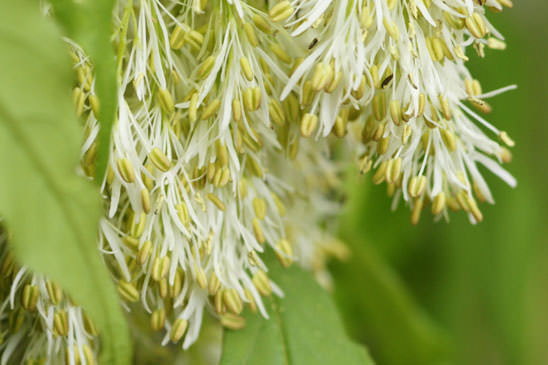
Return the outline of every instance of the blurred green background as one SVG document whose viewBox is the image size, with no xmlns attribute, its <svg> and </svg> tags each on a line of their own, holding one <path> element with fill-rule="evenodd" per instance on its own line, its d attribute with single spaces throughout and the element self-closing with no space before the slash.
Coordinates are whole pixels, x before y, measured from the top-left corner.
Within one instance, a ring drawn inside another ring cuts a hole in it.
<svg viewBox="0 0 548 365">
<path fill-rule="evenodd" d="M 473 227 L 462 213 L 451 214 L 451 222 L 433 223 L 430 214 L 425 214 L 417 227 L 410 226 L 408 210 L 402 207 L 392 213 L 384 186 L 371 186 L 368 178 L 352 179 L 348 208 L 341 222 L 341 235 L 354 251 L 349 263 L 332 263 L 336 286 L 336 297 L 350 334 L 367 345 L 378 364 L 548 364 L 548 186 L 548 132 L 548 21 L 548 1 L 522 0 L 500 14 L 490 14 L 489 18 L 506 37 L 508 48 L 505 52 L 488 50 L 486 59 L 471 57 L 470 68 L 486 91 L 516 83 L 520 88 L 489 100 L 494 109 L 488 119 L 501 129 L 507 131 L 518 142 L 513 151 L 514 161 L 505 167 L 519 179 L 518 188 L 511 189 L 495 177 L 485 173 L 496 200 L 496 206 L 482 205 L 485 221 Z"/>
</svg>

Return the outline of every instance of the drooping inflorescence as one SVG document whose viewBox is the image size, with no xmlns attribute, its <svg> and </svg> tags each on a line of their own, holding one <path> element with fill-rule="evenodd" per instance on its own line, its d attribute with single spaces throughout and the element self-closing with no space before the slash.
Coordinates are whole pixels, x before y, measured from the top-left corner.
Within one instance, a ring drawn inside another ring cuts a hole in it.
<svg viewBox="0 0 548 365">
<path fill-rule="evenodd" d="M 491 111 L 485 99 L 509 88 L 485 94 L 465 66 L 469 47 L 482 57 L 485 48 L 504 49 L 503 38 L 485 18 L 486 8 L 498 11 L 512 3 L 508 0 L 319 0 L 299 0 L 274 2 L 227 0 L 120 0 L 116 6 L 114 41 L 117 50 L 118 110 L 113 130 L 109 167 L 102 185 L 106 212 L 100 223 L 99 246 L 127 309 L 149 312 L 150 330 L 164 333 L 163 343 L 180 342 L 185 350 L 197 340 L 204 311 L 213 312 L 225 327 L 236 329 L 246 325 L 240 314 L 245 305 L 267 317 L 262 297 L 284 291 L 268 278 L 268 269 L 260 257 L 271 249 L 286 267 L 294 261 L 316 272 L 320 280 L 329 281 L 323 265 L 326 254 L 344 255 L 344 248 L 325 230 L 325 220 L 337 214 L 338 205 L 328 199 L 330 190 L 338 189 L 338 171 L 328 151 L 336 138 L 344 138 L 362 173 L 371 170 L 374 183 L 386 182 L 395 204 L 402 198 L 411 206 L 411 222 L 416 223 L 428 202 L 435 217 L 447 216 L 447 209 L 466 211 L 474 223 L 483 219 L 476 200 L 494 201 L 477 165 L 483 165 L 513 186 L 515 181 L 498 163 L 510 161 L 510 152 L 483 132 L 492 133 L 511 148 L 513 141 L 478 114 Z M 88 328 L 91 322 L 71 301 L 52 302 L 47 280 L 22 269 L 7 271 L 1 318 L 9 322 L 0 351 L 4 356 L 31 359 L 43 357 L 54 364 L 61 351 L 68 358 L 88 365 L 97 350 L 96 333 Z M 93 67 L 79 46 L 70 42 L 77 78 L 73 93 L 77 113 L 85 123 L 85 139 L 82 150 L 82 173 L 94 177 L 99 101 L 94 93 Z M 29 323 L 40 323 L 40 332 L 26 348 L 19 343 L 25 332 L 37 327 Z M 22 326 L 10 318 L 26 312 Z M 11 261 L 5 252 L 3 262 Z"/>
</svg>

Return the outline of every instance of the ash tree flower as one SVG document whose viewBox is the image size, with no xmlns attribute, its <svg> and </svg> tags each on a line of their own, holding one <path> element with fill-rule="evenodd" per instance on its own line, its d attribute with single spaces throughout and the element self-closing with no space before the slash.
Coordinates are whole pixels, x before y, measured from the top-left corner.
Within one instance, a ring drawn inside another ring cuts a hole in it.
<svg viewBox="0 0 548 365">
<path fill-rule="evenodd" d="M 483 58 L 485 48 L 505 49 L 503 38 L 486 18 L 486 8 L 498 11 L 513 4 L 508 0 L 406 0 L 283 0 L 266 6 L 263 2 L 232 0 L 188 1 L 120 0 L 116 7 L 114 41 L 118 51 L 118 110 L 113 130 L 108 171 L 102 184 L 105 206 L 98 244 L 127 310 L 148 312 L 151 330 L 163 333 L 162 344 L 179 343 L 186 350 L 197 340 L 205 310 L 213 313 L 226 328 L 239 329 L 246 325 L 241 313 L 244 305 L 268 318 L 262 297 L 284 293 L 270 278 L 261 256 L 272 249 L 285 267 L 294 261 L 315 272 L 320 283 L 331 284 L 324 262 L 328 255 L 343 256 L 346 249 L 330 235 L 325 223 L 337 214 L 339 205 L 327 197 L 338 188 L 339 169 L 329 154 L 335 137 L 346 141 L 349 156 L 358 156 L 361 172 L 373 171 L 373 183 L 386 182 L 395 207 L 401 198 L 411 207 L 411 222 L 416 224 L 428 202 L 435 217 L 448 217 L 448 210 L 464 210 L 474 223 L 484 219 L 476 200 L 493 202 L 492 195 L 478 168 L 481 164 L 514 187 L 515 179 L 499 165 L 512 159 L 509 150 L 493 139 L 493 135 L 509 148 L 515 142 L 478 114 L 491 111 L 487 99 L 514 86 L 485 93 L 466 67 L 470 47 Z M 45 278 L 14 266 L 4 242 L 1 320 L 6 322 L 1 358 L 42 359 L 48 363 L 94 363 L 98 349 L 94 327 L 84 312 Z M 82 174 L 94 177 L 100 103 L 94 92 L 93 66 L 76 43 L 69 41 L 77 79 L 73 92 L 76 110 L 86 126 L 82 150 Z"/>
</svg>

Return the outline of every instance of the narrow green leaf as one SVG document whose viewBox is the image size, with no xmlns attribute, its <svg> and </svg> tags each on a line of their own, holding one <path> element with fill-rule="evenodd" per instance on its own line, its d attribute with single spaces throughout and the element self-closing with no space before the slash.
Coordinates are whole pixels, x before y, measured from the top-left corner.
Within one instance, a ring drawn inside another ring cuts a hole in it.
<svg viewBox="0 0 548 365">
<path fill-rule="evenodd" d="M 267 321 L 257 314 L 245 312 L 246 327 L 239 331 L 226 331 L 223 343 L 222 365 L 242 364 L 289 365 L 314 364 L 373 364 L 365 348 L 352 342 L 346 335 L 335 306 L 328 294 L 318 285 L 310 274 L 296 267 L 283 268 L 271 257 L 266 264 L 270 269 L 269 275 L 284 291 L 284 298 L 273 297 L 265 300 L 270 317 Z"/>
<path fill-rule="evenodd" d="M 68 36 L 77 42 L 90 57 L 94 68 L 95 82 L 95 89 L 101 105 L 98 119 L 101 127 L 97 139 L 96 183 L 101 184 L 108 164 L 111 132 L 117 106 L 117 88 L 115 56 L 111 41 L 112 29 L 112 16 L 115 0 L 85 0 L 81 1 L 61 0 L 52 0 L 56 18 L 65 29 Z"/>
<path fill-rule="evenodd" d="M 12 2 L 0 1 L 0 12 L 3 19 L 0 25 L 0 121 L 0 214 L 13 234 L 12 246 L 19 261 L 33 270 L 43 273 L 59 283 L 92 316 L 102 334 L 103 364 L 129 364 L 129 341 L 127 325 L 107 269 L 101 259 L 96 246 L 97 225 L 101 212 L 100 196 L 95 186 L 76 175 L 82 135 L 71 101 L 72 74 L 67 51 L 57 30 L 47 19 L 39 14 L 38 1 L 20 1 L 15 7 Z"/>
</svg>

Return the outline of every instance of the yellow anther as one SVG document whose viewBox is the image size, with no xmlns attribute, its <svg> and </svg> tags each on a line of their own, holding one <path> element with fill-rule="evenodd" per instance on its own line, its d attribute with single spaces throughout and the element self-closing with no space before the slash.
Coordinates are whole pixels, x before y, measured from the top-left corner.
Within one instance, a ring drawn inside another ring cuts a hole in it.
<svg viewBox="0 0 548 365">
<path fill-rule="evenodd" d="M 502 162 L 506 163 L 510 163 L 512 160 L 512 153 L 506 148 L 502 147 L 498 153 L 498 155 L 502 161 Z"/>
<path fill-rule="evenodd" d="M 243 26 L 244 31 L 250 44 L 254 47 L 258 46 L 258 42 L 256 34 L 253 26 L 249 23 L 244 23 Z"/>
<path fill-rule="evenodd" d="M 388 162 L 385 174 L 385 178 L 388 183 L 395 183 L 399 178 L 400 177 L 402 161 L 401 158 L 394 158 L 396 159 L 392 159 Z"/>
<path fill-rule="evenodd" d="M 225 210 L 225 206 L 223 202 L 214 194 L 213 193 L 209 193 L 205 196 L 220 210 L 223 211 Z"/>
<path fill-rule="evenodd" d="M 167 256 L 161 257 L 163 258 L 157 257 L 154 259 L 151 271 L 151 275 L 152 279 L 156 281 L 160 281 L 162 279 L 167 275 L 170 265 L 170 258 Z"/>
<path fill-rule="evenodd" d="M 402 121 L 401 116 L 401 104 L 399 100 L 393 99 L 390 103 L 390 114 L 395 125 L 400 126 Z"/>
<path fill-rule="evenodd" d="M 201 118 L 203 120 L 205 120 L 215 115 L 219 109 L 221 105 L 221 102 L 219 98 L 216 98 L 207 105 L 204 109 L 202 113 Z"/>
<path fill-rule="evenodd" d="M 364 5 L 360 10 L 361 10 L 359 16 L 360 25 L 365 29 L 369 28 L 373 23 L 374 19 L 368 6 Z"/>
<path fill-rule="evenodd" d="M 372 102 L 373 112 L 374 116 L 377 121 L 382 121 L 386 115 L 386 98 L 384 92 L 378 92 L 374 97 Z"/>
<path fill-rule="evenodd" d="M 63 310 L 58 310 L 60 311 L 55 312 L 53 321 L 55 332 L 60 336 L 67 336 L 68 334 L 69 328 L 68 317 L 67 313 Z"/>
<path fill-rule="evenodd" d="M 410 219 L 411 223 L 411 224 L 415 225 L 419 223 L 421 212 L 422 214 L 423 205 L 424 203 L 423 198 L 418 198 L 413 201 L 413 205 Z"/>
<path fill-rule="evenodd" d="M 231 179 L 230 170 L 226 166 L 219 170 L 218 177 L 217 174 L 215 178 L 214 185 L 217 187 L 222 187 L 226 185 L 230 180 Z"/>
<path fill-rule="evenodd" d="M 164 308 L 158 308 L 152 312 L 150 319 L 150 324 L 152 331 L 158 331 L 164 328 L 166 317 L 166 312 Z"/>
<path fill-rule="evenodd" d="M 361 174 L 365 174 L 365 173 L 369 172 L 372 166 L 372 161 L 368 156 L 364 156 L 360 161 L 359 169 Z"/>
<path fill-rule="evenodd" d="M 397 0 L 387 0 L 387 6 L 389 10 L 393 10 L 397 2 Z"/>
<path fill-rule="evenodd" d="M 149 156 L 152 163 L 160 170 L 164 172 L 167 172 L 171 167 L 171 163 L 170 161 L 164 153 L 158 148 L 153 148 L 150 153 Z"/>
<path fill-rule="evenodd" d="M 175 272 L 175 274 L 173 283 L 169 288 L 169 294 L 171 298 L 174 298 L 178 297 L 182 290 L 184 275 L 182 271 L 179 270 Z"/>
<path fill-rule="evenodd" d="M 384 26 L 390 37 L 391 37 L 395 40 L 398 40 L 400 35 L 399 30 L 397 26 L 394 21 L 390 20 L 386 17 L 384 17 L 383 22 Z"/>
<path fill-rule="evenodd" d="M 444 19 L 445 17 L 446 22 L 454 28 L 459 30 L 463 28 L 465 24 L 464 23 L 464 19 L 460 17 L 453 16 L 453 15 L 449 13 L 444 11 L 443 13 Z"/>
<path fill-rule="evenodd" d="M 333 76 L 333 72 L 331 67 L 322 62 L 316 64 L 313 76 L 311 80 L 311 85 L 314 90 L 317 91 L 324 89 L 330 83 Z"/>
<path fill-rule="evenodd" d="M 453 132 L 447 129 L 443 129 L 442 131 L 441 129 L 441 135 L 444 142 L 448 149 L 453 152 L 455 151 L 457 147 L 456 138 Z"/>
<path fill-rule="evenodd" d="M 196 281 L 200 287 L 204 289 L 208 287 L 208 283 L 206 275 L 203 269 L 195 264 L 194 266 L 195 276 Z"/>
<path fill-rule="evenodd" d="M 513 6 L 513 4 L 512 0 L 496 0 L 497 2 L 503 6 L 510 8 L 514 7 Z"/>
<path fill-rule="evenodd" d="M 515 145 L 515 141 L 509 137 L 509 135 L 504 131 L 500 131 L 498 135 L 499 139 L 509 147 L 514 147 Z"/>
<path fill-rule="evenodd" d="M 460 59 L 464 61 L 468 61 L 469 59 L 465 54 L 463 48 L 459 46 L 455 46 L 453 49 L 454 52 L 456 56 Z"/>
<path fill-rule="evenodd" d="M 366 82 L 367 84 L 366 78 L 363 74 L 362 76 L 359 83 L 357 88 L 353 90 L 352 91 L 352 96 L 356 99 L 360 99 L 364 96 L 366 88 Z"/>
<path fill-rule="evenodd" d="M 248 158 L 248 162 L 252 172 L 253 172 L 254 175 L 262 179 L 264 176 L 264 172 L 258 161 L 250 156 Z"/>
<path fill-rule="evenodd" d="M 372 86 L 376 88 L 380 88 L 380 80 L 378 66 L 375 64 L 373 64 L 370 68 L 370 73 L 373 85 Z"/>
<path fill-rule="evenodd" d="M 216 140 L 215 144 L 217 161 L 222 165 L 220 166 L 226 166 L 228 163 L 228 151 L 226 147 L 220 140 Z"/>
<path fill-rule="evenodd" d="M 188 324 L 187 320 L 186 320 L 182 318 L 178 318 L 173 324 L 173 325 L 170 331 L 170 338 L 173 343 L 177 343 L 182 338 L 186 331 Z"/>
<path fill-rule="evenodd" d="M 270 9 L 269 14 L 270 17 L 272 21 L 276 22 L 280 22 L 285 20 L 290 17 L 293 13 L 294 10 L 290 2 L 290 1 L 285 0 L 287 1 L 282 1 L 280 2 Z"/>
<path fill-rule="evenodd" d="M 261 16 L 258 14 L 254 14 L 252 18 L 253 22 L 258 29 L 267 34 L 271 32 L 271 28 L 269 23 Z"/>
<path fill-rule="evenodd" d="M 98 332 L 94 322 L 93 321 L 87 314 L 83 313 L 83 322 L 85 330 L 90 334 L 94 336 L 98 336 Z"/>
<path fill-rule="evenodd" d="M 234 121 L 238 122 L 241 121 L 242 114 L 241 105 L 240 101 L 238 99 L 234 99 L 232 103 L 232 113 Z"/>
<path fill-rule="evenodd" d="M 309 137 L 313 134 L 316 129 L 318 124 L 318 120 L 317 116 L 312 114 L 306 113 L 303 117 L 301 122 L 300 131 L 302 136 L 305 137 Z"/>
<path fill-rule="evenodd" d="M 253 111 L 257 110 L 260 106 L 262 97 L 261 89 L 258 87 L 252 87 L 245 89 L 242 95 L 243 99 L 244 105 L 247 111 Z"/>
<path fill-rule="evenodd" d="M 165 299 L 168 297 L 169 291 L 169 286 L 167 280 L 167 278 L 162 278 L 160 281 L 156 282 L 157 284 L 159 294 L 160 298 Z"/>
<path fill-rule="evenodd" d="M 18 332 L 22 325 L 25 318 L 26 317 L 23 309 L 22 308 L 18 308 L 10 312 L 8 323 L 9 329 L 14 333 Z"/>
<path fill-rule="evenodd" d="M 81 116 L 84 110 L 85 99 L 85 95 L 81 88 L 77 87 L 76 86 L 73 90 L 73 96 L 72 94 L 73 100 L 74 105 L 75 104 L 76 108 L 76 112 L 78 116 Z"/>
<path fill-rule="evenodd" d="M 300 109 L 300 105 L 298 100 L 294 93 L 290 93 L 286 99 L 285 103 L 287 112 L 288 112 L 288 116 L 292 121 L 297 120 L 299 115 Z"/>
<path fill-rule="evenodd" d="M 71 362 L 76 363 L 74 364 L 80 365 L 81 361 L 78 347 L 76 345 L 72 346 L 66 345 L 65 348 L 65 363 L 67 364 L 71 364 Z M 27 365 L 34 365 L 34 361 L 29 360 L 24 364 Z M 71 359 L 70 352 L 72 349 L 73 356 Z M 54 328 L 54 332 L 55 334 L 55 330 Z"/>
<path fill-rule="evenodd" d="M 332 77 L 330 82 L 325 89 L 325 92 L 330 93 L 334 91 L 337 87 L 339 85 L 340 81 L 342 78 L 342 72 L 338 71 L 337 71 L 334 76 L 335 77 Z"/>
<path fill-rule="evenodd" d="M 244 199 L 247 195 L 248 190 L 247 187 L 247 179 L 243 178 L 241 178 L 238 184 L 238 188 L 240 196 L 239 195 L 240 199 Z"/>
<path fill-rule="evenodd" d="M 158 100 L 160 105 L 162 109 L 165 113 L 169 114 L 173 113 L 174 109 L 174 104 L 172 96 L 170 92 L 166 89 L 159 89 L 158 92 Z"/>
<path fill-rule="evenodd" d="M 439 62 L 443 61 L 445 57 L 445 48 L 447 48 L 444 41 L 441 39 L 437 37 L 433 37 L 431 40 L 431 46 L 435 55 L 435 60 Z"/>
<path fill-rule="evenodd" d="M 177 204 L 176 207 L 177 213 L 180 220 L 183 225 L 186 226 L 190 223 L 190 217 L 189 219 L 188 209 L 186 205 L 187 204 L 181 203 L 179 204 Z"/>
<path fill-rule="evenodd" d="M 445 119 L 448 120 L 452 119 L 452 114 L 450 106 L 447 98 L 443 97 L 440 93 L 439 97 L 440 105 L 441 105 L 441 109 Z"/>
<path fill-rule="evenodd" d="M 378 142 L 379 141 L 383 138 L 386 126 L 385 123 L 381 123 L 377 125 L 372 134 L 372 138 L 373 140 Z"/>
<path fill-rule="evenodd" d="M 254 234 L 255 237 L 258 243 L 262 245 L 265 241 L 265 239 L 261 226 L 259 219 L 255 218 L 253 218 L 252 221 L 252 227 Z"/>
<path fill-rule="evenodd" d="M 124 158 L 121 158 L 117 160 L 117 164 L 118 170 L 123 180 L 127 182 L 127 183 L 131 183 L 135 181 L 135 175 L 133 167 L 131 163 L 128 159 Z"/>
<path fill-rule="evenodd" d="M 425 176 L 415 176 L 410 179 L 408 187 L 408 191 L 409 195 L 413 198 L 416 198 L 420 196 L 424 193 L 425 187 L 426 189 L 427 180 Z"/>
<path fill-rule="evenodd" d="M 257 197 L 256 196 L 253 200 L 253 206 L 256 217 L 260 220 L 261 220 L 265 218 L 267 209 L 265 200 L 261 198 Z"/>
<path fill-rule="evenodd" d="M 469 194 L 465 194 L 464 197 L 468 206 L 469 210 L 469 212 L 473 215 L 477 222 L 482 222 L 483 220 L 483 216 L 480 210 L 479 209 L 477 204 L 474 198 Z"/>
<path fill-rule="evenodd" d="M 277 43 L 273 43 L 271 46 L 271 50 L 279 60 L 287 64 L 291 63 L 291 58 L 281 46 Z"/>
<path fill-rule="evenodd" d="M 244 328 L 245 326 L 245 319 L 242 317 L 235 315 L 231 313 L 225 313 L 220 316 L 220 321 L 223 327 L 234 330 L 238 330 Z"/>
<path fill-rule="evenodd" d="M 208 288 L 209 294 L 213 296 L 214 295 L 219 291 L 221 287 L 221 283 L 218 278 L 214 272 L 212 272 L 212 273 L 209 280 Z"/>
<path fill-rule="evenodd" d="M 444 192 L 440 192 L 439 194 L 434 197 L 432 205 L 432 214 L 437 215 L 441 213 L 443 211 L 445 207 L 446 201 L 445 193 Z"/>
<path fill-rule="evenodd" d="M 154 182 L 150 175 L 151 175 L 153 170 L 153 166 L 152 163 L 148 162 L 145 165 L 146 170 L 141 171 L 141 178 L 146 188 L 150 190 L 154 188 Z"/>
<path fill-rule="evenodd" d="M 250 310 L 254 313 L 258 312 L 257 311 L 257 306 L 253 297 L 250 290 L 246 288 L 244 291 L 245 297 L 247 301 L 247 305 L 248 305 Z"/>
<path fill-rule="evenodd" d="M 199 79 L 204 79 L 211 71 L 214 65 L 216 59 L 215 56 L 209 56 L 200 66 L 197 71 L 197 75 Z"/>
<path fill-rule="evenodd" d="M 271 119 L 276 125 L 280 126 L 280 127 L 284 125 L 286 121 L 284 112 L 281 106 L 278 101 L 274 98 L 270 98 L 269 105 L 269 115 Z"/>
<path fill-rule="evenodd" d="M 268 296 L 272 293 L 272 289 L 269 278 L 265 272 L 261 270 L 258 270 L 253 276 L 252 280 L 254 285 L 262 296 Z"/>
<path fill-rule="evenodd" d="M 379 166 L 374 174 L 372 179 L 374 184 L 379 184 L 383 182 L 385 180 L 386 172 L 388 165 L 388 161 L 383 161 Z"/>
<path fill-rule="evenodd" d="M 138 222 L 135 221 L 135 217 L 134 217 L 131 228 L 131 234 L 132 236 L 137 238 L 141 236 L 144 231 L 146 222 L 146 214 L 145 212 L 141 212 L 139 216 Z"/>
<path fill-rule="evenodd" d="M 185 32 L 181 27 L 177 25 L 172 32 L 170 36 L 170 44 L 171 48 L 176 50 L 180 49 L 184 45 L 185 39 Z"/>
<path fill-rule="evenodd" d="M 107 169 L 106 176 L 106 180 L 108 185 L 112 185 L 112 184 L 114 180 L 115 174 L 114 176 L 114 171 L 111 165 L 109 165 Z"/>
<path fill-rule="evenodd" d="M 309 105 L 312 101 L 313 98 L 316 93 L 313 89 L 312 87 L 312 83 L 310 80 L 306 80 L 304 84 L 301 96 L 302 100 L 302 105 L 305 106 Z"/>
<path fill-rule="evenodd" d="M 53 282 L 48 280 L 47 282 L 46 280 L 46 289 L 48 293 L 49 298 L 52 304 L 56 305 L 61 302 L 62 296 L 62 291 L 59 287 L 59 286 L 54 283 Z"/>
<path fill-rule="evenodd" d="M 346 127 L 347 123 L 347 119 L 340 116 L 337 116 L 332 131 L 335 136 L 339 138 L 343 138 L 346 135 L 347 131 Z"/>
<path fill-rule="evenodd" d="M 96 365 L 96 361 L 95 357 L 94 352 L 90 346 L 89 344 L 84 344 L 82 348 L 86 365 Z"/>
<path fill-rule="evenodd" d="M 273 199 L 277 209 L 280 216 L 284 217 L 286 213 L 286 209 L 285 206 L 281 200 L 275 193 L 271 192 L 272 199 Z"/>
<path fill-rule="evenodd" d="M 190 103 L 188 113 L 189 119 L 191 123 L 195 122 L 197 119 L 198 99 L 198 95 L 195 91 L 190 98 Z"/>
<path fill-rule="evenodd" d="M 390 142 L 390 137 L 388 136 L 386 137 L 381 139 L 377 144 L 377 153 L 380 155 L 382 155 L 386 153 L 388 148 L 389 140 Z"/>
<path fill-rule="evenodd" d="M 89 99 L 90 106 L 92 110 L 92 111 L 96 118 L 99 116 L 100 108 L 100 102 L 98 98 L 95 94 L 90 94 L 88 99 Z"/>
<path fill-rule="evenodd" d="M 380 155 L 384 155 L 388 149 L 388 144 L 390 141 L 390 136 L 389 136 L 381 139 L 377 144 L 377 153 Z"/>
<path fill-rule="evenodd" d="M 281 239 L 276 246 L 276 250 L 275 252 L 278 259 L 283 266 L 286 267 L 290 266 L 293 260 L 293 250 L 291 245 L 289 241 L 285 239 Z"/>
<path fill-rule="evenodd" d="M 425 94 L 421 93 L 419 95 L 419 102 L 417 114 L 416 116 L 417 118 L 423 115 L 426 105 L 426 98 Z"/>
<path fill-rule="evenodd" d="M 142 208 L 145 213 L 146 213 L 150 212 L 151 206 L 151 199 L 149 190 L 145 188 L 144 187 L 141 191 L 141 198 Z"/>
<path fill-rule="evenodd" d="M 186 33 L 185 37 L 185 41 L 190 44 L 191 48 L 192 48 L 196 51 L 198 51 L 201 49 L 204 39 L 203 35 L 195 30 L 191 30 L 190 32 Z"/>
<path fill-rule="evenodd" d="M 465 25 L 469 32 L 476 38 L 482 38 L 486 35 L 488 31 L 485 23 L 481 15 L 477 13 L 473 13 L 472 15 L 465 18 Z"/>
<path fill-rule="evenodd" d="M 473 81 L 475 80 L 469 79 L 465 79 L 465 89 L 468 95 L 470 96 L 474 96 L 476 95 L 475 92 L 473 85 Z"/>
<path fill-rule="evenodd" d="M 473 183 L 473 187 L 474 193 L 478 199 L 479 201 L 483 203 L 487 201 L 487 197 L 485 195 L 483 191 L 476 182 L 475 180 Z"/>
<path fill-rule="evenodd" d="M 139 265 L 143 265 L 146 261 L 150 255 L 152 247 L 152 243 L 149 239 L 143 243 L 143 244 L 139 250 L 136 257 L 136 261 Z"/>
<path fill-rule="evenodd" d="M 253 80 L 254 75 L 249 61 L 247 57 L 241 57 L 240 60 L 240 65 L 243 72 L 247 80 L 249 81 Z"/>
<path fill-rule="evenodd" d="M 37 286 L 34 285 L 26 284 L 23 290 L 21 301 L 21 304 L 24 309 L 28 311 L 33 311 L 36 309 L 36 305 L 38 300 L 39 291 Z"/>
<path fill-rule="evenodd" d="M 243 305 L 242 301 L 240 297 L 235 289 L 227 289 L 223 291 L 223 300 L 228 310 L 235 314 L 240 314 L 243 309 Z"/>
</svg>

